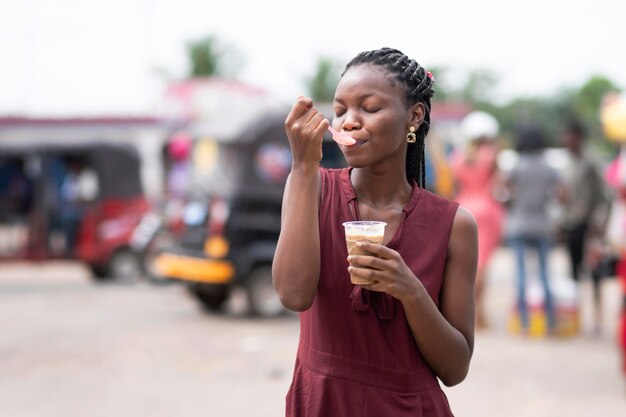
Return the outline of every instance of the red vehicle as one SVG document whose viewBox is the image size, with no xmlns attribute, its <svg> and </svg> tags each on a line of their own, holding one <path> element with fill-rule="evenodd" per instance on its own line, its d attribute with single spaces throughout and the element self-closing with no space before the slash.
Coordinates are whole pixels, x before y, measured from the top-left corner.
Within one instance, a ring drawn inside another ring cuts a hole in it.
<svg viewBox="0 0 626 417">
<path fill-rule="evenodd" d="M 106 143 L 74 143 L 63 145 L 42 142 L 34 144 L 14 145 L 0 144 L 0 260 L 46 260 L 62 258 L 80 260 L 89 265 L 96 279 L 135 278 L 142 272 L 138 256 L 129 248 L 129 240 L 134 229 L 149 207 L 140 179 L 140 159 L 135 149 L 127 145 Z"/>
</svg>

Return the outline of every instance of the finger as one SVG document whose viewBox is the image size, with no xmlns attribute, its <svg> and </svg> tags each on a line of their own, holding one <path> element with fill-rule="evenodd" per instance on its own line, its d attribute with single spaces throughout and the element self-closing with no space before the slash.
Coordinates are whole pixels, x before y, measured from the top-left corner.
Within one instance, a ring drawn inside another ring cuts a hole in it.
<svg viewBox="0 0 626 417">
<path fill-rule="evenodd" d="M 355 266 L 348 267 L 348 271 L 351 275 L 359 277 L 369 281 L 378 281 L 377 276 L 378 271 L 373 269 L 368 268 L 364 268 Z"/>
<path fill-rule="evenodd" d="M 384 261 L 376 256 L 364 255 L 350 255 L 347 259 L 349 264 L 353 266 L 364 267 L 371 269 L 382 270 L 384 265 Z"/>
<path fill-rule="evenodd" d="M 369 242 L 365 241 L 360 241 L 356 243 L 357 247 L 366 251 L 374 254 L 384 259 L 388 259 L 392 257 L 396 252 L 389 248 L 383 245 Z"/>
<path fill-rule="evenodd" d="M 318 124 L 314 132 L 316 136 L 319 135 L 323 137 L 323 136 L 326 132 L 330 124 L 330 122 L 325 118 L 320 113 L 320 116 L 322 116 L 322 119 Z"/>
<path fill-rule="evenodd" d="M 306 126 L 311 132 L 313 137 L 317 138 L 321 141 L 325 132 L 327 128 L 324 117 L 321 113 L 317 113 L 307 122 Z"/>
<path fill-rule="evenodd" d="M 313 103 L 312 99 L 303 96 L 299 96 L 292 108 L 286 119 L 285 124 L 290 124 L 299 118 L 307 111 L 312 107 Z"/>
<path fill-rule="evenodd" d="M 318 111 L 315 107 L 311 107 L 304 113 L 303 117 L 302 117 L 305 122 L 305 124 L 315 126 L 317 126 L 324 118 L 322 114 L 318 112 Z"/>
</svg>

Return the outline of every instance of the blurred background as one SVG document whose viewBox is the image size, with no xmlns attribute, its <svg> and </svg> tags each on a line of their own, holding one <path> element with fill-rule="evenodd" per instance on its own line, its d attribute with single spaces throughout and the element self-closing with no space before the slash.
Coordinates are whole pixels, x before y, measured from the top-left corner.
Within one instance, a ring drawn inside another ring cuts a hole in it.
<svg viewBox="0 0 626 417">
<path fill-rule="evenodd" d="M 8 416 L 193 416 L 282 416 L 298 340 L 298 317 L 283 310 L 272 288 L 270 267 L 280 226 L 281 196 L 292 159 L 282 123 L 297 95 L 309 95 L 330 119 L 335 86 L 346 63 L 359 52 L 386 46 L 397 48 L 432 72 L 436 81 L 427 154 L 427 188 L 448 198 L 463 200 L 467 177 L 479 178 L 459 168 L 464 160 L 482 160 L 482 144 L 495 145 L 484 182 L 472 186 L 487 193 L 504 218 L 497 230 L 484 226 L 494 244 L 482 268 L 480 304 L 484 321 L 477 323 L 475 356 L 466 382 L 445 390 L 457 416 L 552 416 L 623 415 L 626 409 L 624 312 L 624 199 L 626 195 L 626 135 L 608 129 L 602 110 L 619 101 L 626 82 L 623 18 L 626 6 L 616 0 L 530 1 L 515 6 L 492 0 L 381 3 L 369 0 L 302 4 L 280 0 L 213 2 L 142 0 L 25 0 L 0 4 L 0 375 L 0 414 Z M 535 260 L 530 258 L 526 286 L 520 287 L 519 256 L 510 224 L 522 201 L 515 179 L 524 159 L 521 125 L 542 132 L 541 159 L 556 178 L 540 207 L 548 223 L 547 270 L 550 293 Z M 325 137 L 323 166 L 346 166 L 338 147 Z M 529 307 L 526 327 L 517 307 L 521 290 Z M 546 294 L 551 293 L 556 324 L 550 329 Z M 469 121 L 476 112 L 489 115 L 491 122 L 472 125 Z M 584 205 L 584 215 L 572 214 L 571 208 Z"/>
</svg>

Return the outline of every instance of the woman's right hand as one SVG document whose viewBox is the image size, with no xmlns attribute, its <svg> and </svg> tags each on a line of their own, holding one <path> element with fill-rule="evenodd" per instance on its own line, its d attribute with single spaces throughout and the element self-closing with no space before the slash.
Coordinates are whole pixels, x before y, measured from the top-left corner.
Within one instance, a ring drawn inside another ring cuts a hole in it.
<svg viewBox="0 0 626 417">
<path fill-rule="evenodd" d="M 313 107 L 313 102 L 310 98 L 299 97 L 285 121 L 285 127 L 292 151 L 292 168 L 285 185 L 281 216 L 281 229 L 272 265 L 273 283 L 283 305 L 288 309 L 294 311 L 303 311 L 309 308 L 314 301 L 318 285 L 320 272 L 319 201 L 321 183 L 319 167 L 322 156 L 322 138 L 330 123 Z"/>
<path fill-rule="evenodd" d="M 296 101 L 285 121 L 285 128 L 289 140 L 292 153 L 292 168 L 298 169 L 303 168 L 305 169 L 310 168 L 316 171 L 322 158 L 322 142 L 324 133 L 328 130 L 329 122 L 313 105 L 313 101 L 309 98 L 300 96 Z"/>
</svg>

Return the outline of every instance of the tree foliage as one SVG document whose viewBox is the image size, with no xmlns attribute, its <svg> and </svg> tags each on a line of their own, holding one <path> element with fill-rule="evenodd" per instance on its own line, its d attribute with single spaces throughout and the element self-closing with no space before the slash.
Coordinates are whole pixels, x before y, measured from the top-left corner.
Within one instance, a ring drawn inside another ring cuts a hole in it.
<svg viewBox="0 0 626 417">
<path fill-rule="evenodd" d="M 494 93 L 499 83 L 499 76 L 486 70 L 477 69 L 470 71 L 461 85 L 456 88 L 451 88 L 447 82 L 448 70 L 444 67 L 437 67 L 432 71 L 436 78 L 436 91 L 435 100 L 446 102 L 463 102 L 469 104 L 471 108 L 486 111 L 494 115 L 500 121 L 502 133 L 505 138 L 511 138 L 518 126 L 526 124 L 536 124 L 546 131 L 553 145 L 558 145 L 559 131 L 566 120 L 573 118 L 579 119 L 587 128 L 590 138 L 598 145 L 603 141 L 598 114 L 602 98 L 607 92 L 621 90 L 616 84 L 604 76 L 598 75 L 593 75 L 581 85 L 562 89 L 549 95 L 538 97 L 517 97 L 505 103 L 498 103 L 494 98 Z"/>
<path fill-rule="evenodd" d="M 232 77 L 237 73 L 242 61 L 240 56 L 234 48 L 222 44 L 217 37 L 213 35 L 209 35 L 200 39 L 192 41 L 187 44 L 187 52 L 190 68 L 189 77 L 210 76 Z"/>
<path fill-rule="evenodd" d="M 316 68 L 312 76 L 306 79 L 307 88 L 313 100 L 321 102 L 331 102 L 334 97 L 336 87 L 340 77 L 341 66 L 338 61 L 328 57 L 320 57 L 317 62 Z"/>
<path fill-rule="evenodd" d="M 574 110 L 579 113 L 586 116 L 595 115 L 600 107 L 603 96 L 612 91 L 617 91 L 619 88 L 610 80 L 603 76 L 595 75 L 590 77 L 574 95 L 572 100 Z"/>
</svg>

